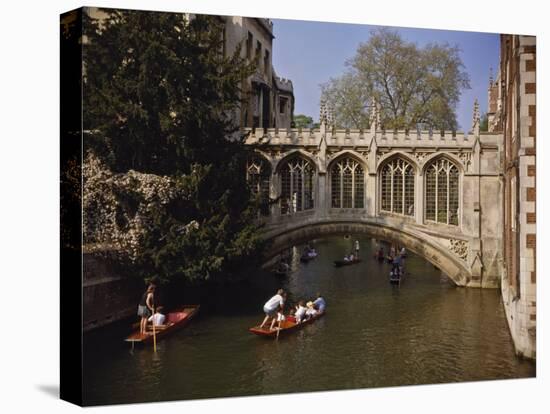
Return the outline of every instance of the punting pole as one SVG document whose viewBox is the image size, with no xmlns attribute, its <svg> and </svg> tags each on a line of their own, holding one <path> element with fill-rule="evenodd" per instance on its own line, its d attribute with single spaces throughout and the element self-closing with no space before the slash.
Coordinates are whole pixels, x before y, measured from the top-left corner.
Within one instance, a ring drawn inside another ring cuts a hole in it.
<svg viewBox="0 0 550 414">
<path fill-rule="evenodd" d="M 157 352 L 156 341 L 156 332 L 154 318 L 155 311 L 153 306 L 153 316 L 152 320 L 153 330 L 153 348 L 155 353 Z"/>
</svg>

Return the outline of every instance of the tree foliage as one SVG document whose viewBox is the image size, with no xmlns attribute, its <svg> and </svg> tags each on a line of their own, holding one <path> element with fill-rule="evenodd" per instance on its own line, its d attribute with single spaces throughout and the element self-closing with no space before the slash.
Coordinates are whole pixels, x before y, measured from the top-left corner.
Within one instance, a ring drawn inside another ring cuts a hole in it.
<svg viewBox="0 0 550 414">
<path fill-rule="evenodd" d="M 487 132 L 488 130 L 488 114 L 485 112 L 481 115 L 480 120 L 480 131 L 483 132 Z"/>
<path fill-rule="evenodd" d="M 469 88 L 469 78 L 464 69 L 458 46 L 432 43 L 421 48 L 415 44 L 405 41 L 398 32 L 385 28 L 372 31 L 368 41 L 360 45 L 355 56 L 346 62 L 347 70 L 341 77 L 332 79 L 322 86 L 322 96 L 333 108 L 337 126 L 346 127 L 364 128 L 368 126 L 371 101 L 374 96 L 380 107 L 380 117 L 382 125 L 388 129 L 414 128 L 418 123 L 426 123 L 436 129 L 457 129 L 456 108 L 462 89 Z"/>
<path fill-rule="evenodd" d="M 318 128 L 320 124 L 314 122 L 313 118 L 309 116 L 302 114 L 298 114 L 294 116 L 293 127 L 296 128 Z"/>
<path fill-rule="evenodd" d="M 237 131 L 234 112 L 241 103 L 239 87 L 243 79 L 253 73 L 254 68 L 241 58 L 239 49 L 229 56 L 223 54 L 222 22 L 216 17 L 198 15 L 188 20 L 181 14 L 105 9 L 105 19 L 98 20 L 88 17 L 84 25 L 86 38 L 83 57 L 85 66 L 84 93 L 85 146 L 87 154 L 84 166 L 84 212 L 85 242 L 116 247 L 121 257 L 131 263 L 136 273 L 144 277 L 155 275 L 162 280 L 183 277 L 188 280 L 216 279 L 231 274 L 244 263 L 254 263 L 261 245 L 253 202 L 244 175 L 247 151 L 241 139 L 227 139 Z"/>
</svg>

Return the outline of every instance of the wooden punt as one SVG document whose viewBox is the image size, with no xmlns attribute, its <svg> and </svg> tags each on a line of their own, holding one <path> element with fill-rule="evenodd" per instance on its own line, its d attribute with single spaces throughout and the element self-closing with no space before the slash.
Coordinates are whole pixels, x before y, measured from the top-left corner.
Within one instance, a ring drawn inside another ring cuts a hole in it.
<svg viewBox="0 0 550 414">
<path fill-rule="evenodd" d="M 302 329 L 305 326 L 310 324 L 314 322 L 323 316 L 326 312 L 319 313 L 315 316 L 301 323 L 297 323 L 290 321 L 286 320 L 281 323 L 280 335 L 288 333 Z M 270 330 L 268 326 L 261 328 L 258 326 L 249 329 L 250 332 L 259 336 L 273 338 L 277 338 L 277 329 Z"/>
<path fill-rule="evenodd" d="M 196 315 L 199 311 L 200 305 L 182 305 L 166 314 L 166 323 L 155 327 L 155 332 L 157 341 L 187 325 Z M 146 344 L 149 344 L 153 342 L 153 333 L 152 326 L 148 324 L 147 331 L 145 334 L 141 334 L 139 330 L 139 324 L 137 324 L 137 330 L 130 335 L 125 340 L 126 342 Z"/>
<path fill-rule="evenodd" d="M 357 260 L 350 261 L 338 260 L 334 261 L 334 265 L 337 267 L 352 265 L 361 262 L 361 259 L 355 259 Z"/>
</svg>

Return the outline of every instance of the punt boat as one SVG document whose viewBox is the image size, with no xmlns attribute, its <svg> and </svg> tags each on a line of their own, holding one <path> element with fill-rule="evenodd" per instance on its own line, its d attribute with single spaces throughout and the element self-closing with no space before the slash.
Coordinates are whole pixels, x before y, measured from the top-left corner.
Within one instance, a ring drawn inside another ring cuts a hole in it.
<svg viewBox="0 0 550 414">
<path fill-rule="evenodd" d="M 155 333 L 157 341 L 187 325 L 196 315 L 199 311 L 200 305 L 183 305 L 171 311 L 166 314 L 165 324 L 157 326 L 155 326 Z M 124 340 L 127 342 L 131 342 L 133 346 L 135 343 L 148 344 L 153 343 L 153 333 L 152 326 L 148 324 L 147 330 L 145 334 L 141 334 L 139 330 L 139 324 L 137 324 L 137 330 L 130 335 Z"/>
<path fill-rule="evenodd" d="M 297 323 L 292 321 L 286 320 L 281 323 L 280 335 L 292 332 L 297 331 L 308 325 L 313 323 L 323 316 L 327 311 L 319 313 L 313 317 L 301 323 Z M 268 326 L 264 326 L 263 328 L 257 327 L 249 328 L 250 332 L 259 336 L 273 338 L 277 338 L 277 329 L 270 330 Z"/>
<path fill-rule="evenodd" d="M 334 261 L 335 268 L 336 267 L 340 267 L 344 266 L 353 265 L 361 262 L 361 259 L 356 259 L 352 261 L 338 260 Z"/>
</svg>

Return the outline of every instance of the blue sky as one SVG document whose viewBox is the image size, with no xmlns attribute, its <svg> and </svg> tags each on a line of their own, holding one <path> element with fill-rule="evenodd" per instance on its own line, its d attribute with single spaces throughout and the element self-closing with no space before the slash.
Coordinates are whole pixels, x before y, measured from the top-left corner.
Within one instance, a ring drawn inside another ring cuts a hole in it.
<svg viewBox="0 0 550 414">
<path fill-rule="evenodd" d="M 358 45 L 368 40 L 370 30 L 376 26 L 274 19 L 273 64 L 278 76 L 292 79 L 296 101 L 295 114 L 306 114 L 317 120 L 319 115 L 320 84 L 326 82 L 331 77 L 337 77 L 345 71 L 345 61 L 355 55 Z M 487 107 L 487 92 L 490 67 L 496 75 L 499 59 L 499 35 L 490 33 L 468 32 L 424 29 L 396 28 L 406 40 L 417 43 L 420 47 L 431 42 L 458 44 L 466 71 L 469 75 L 471 89 L 463 91 L 457 110 L 458 122 L 461 130 L 469 130 L 471 126 L 474 99 L 478 98 L 481 112 L 485 112 Z"/>
</svg>

